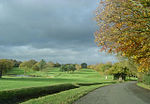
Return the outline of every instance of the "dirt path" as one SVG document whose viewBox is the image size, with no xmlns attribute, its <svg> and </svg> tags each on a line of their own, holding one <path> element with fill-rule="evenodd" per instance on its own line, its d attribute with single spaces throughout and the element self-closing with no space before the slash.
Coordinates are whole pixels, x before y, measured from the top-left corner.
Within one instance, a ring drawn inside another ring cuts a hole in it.
<svg viewBox="0 0 150 104">
<path fill-rule="evenodd" d="M 116 84 L 100 88 L 92 92 L 76 101 L 74 104 L 150 104 L 150 91 L 137 86 L 136 87 L 136 82 L 126 82 L 124 83 Z"/>
</svg>

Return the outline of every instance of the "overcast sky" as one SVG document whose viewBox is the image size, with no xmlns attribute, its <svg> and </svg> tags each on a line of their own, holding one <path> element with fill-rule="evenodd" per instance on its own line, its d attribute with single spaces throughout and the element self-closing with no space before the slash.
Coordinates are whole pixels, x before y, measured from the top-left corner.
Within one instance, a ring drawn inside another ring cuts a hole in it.
<svg viewBox="0 0 150 104">
<path fill-rule="evenodd" d="M 99 49 L 94 42 L 94 35 L 93 35 L 96 30 L 96 24 L 93 19 L 95 15 L 94 11 L 98 5 L 98 0 L 0 0 L 0 58 L 9 58 L 20 60 L 24 60 L 35 59 L 37 60 L 44 59 L 48 61 L 51 61 L 63 63 L 79 63 L 86 62 L 90 64 L 110 61 L 115 63 L 116 59 L 113 55 L 109 55 L 103 52 L 100 54 Z"/>
</svg>

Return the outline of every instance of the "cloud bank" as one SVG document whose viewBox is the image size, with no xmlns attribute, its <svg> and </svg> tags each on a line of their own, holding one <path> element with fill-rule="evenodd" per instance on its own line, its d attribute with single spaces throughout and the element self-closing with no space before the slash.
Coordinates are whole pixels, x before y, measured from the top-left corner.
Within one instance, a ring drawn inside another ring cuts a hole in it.
<svg viewBox="0 0 150 104">
<path fill-rule="evenodd" d="M 52 61 L 64 63 L 79 63 L 86 62 L 90 64 L 101 62 L 105 62 L 109 61 L 116 62 L 114 55 L 108 55 L 105 53 L 99 53 L 98 48 L 94 42 L 94 38 L 93 34 L 96 30 L 96 24 L 94 20 L 93 21 L 94 15 L 94 10 L 96 9 L 98 1 L 96 0 L 0 0 L 0 54 L 0 58 L 11 58 L 21 60 L 35 59 L 37 60 L 44 59 L 48 61 Z"/>
</svg>

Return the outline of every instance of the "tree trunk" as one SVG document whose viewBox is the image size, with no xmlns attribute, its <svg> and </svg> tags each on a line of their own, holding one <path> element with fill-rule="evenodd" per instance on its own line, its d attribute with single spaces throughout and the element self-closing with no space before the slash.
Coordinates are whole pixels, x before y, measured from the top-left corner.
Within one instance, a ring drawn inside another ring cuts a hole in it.
<svg viewBox="0 0 150 104">
<path fill-rule="evenodd" d="M 0 70 L 0 78 L 2 78 L 2 70 Z"/>
</svg>

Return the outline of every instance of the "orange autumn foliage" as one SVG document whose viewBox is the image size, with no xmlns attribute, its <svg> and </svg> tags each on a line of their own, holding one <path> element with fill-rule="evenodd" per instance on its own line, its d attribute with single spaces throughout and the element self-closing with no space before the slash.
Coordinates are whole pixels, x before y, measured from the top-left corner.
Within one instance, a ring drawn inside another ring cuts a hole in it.
<svg viewBox="0 0 150 104">
<path fill-rule="evenodd" d="M 95 33 L 95 40 L 97 44 L 101 49 L 102 51 L 106 51 L 110 53 L 119 53 L 123 56 L 127 57 L 134 60 L 135 62 L 139 64 L 139 71 L 143 72 L 145 71 L 149 71 L 150 67 L 150 0 L 102 0 L 99 5 L 96 11 L 96 20 L 99 27 L 99 28 Z"/>
</svg>

